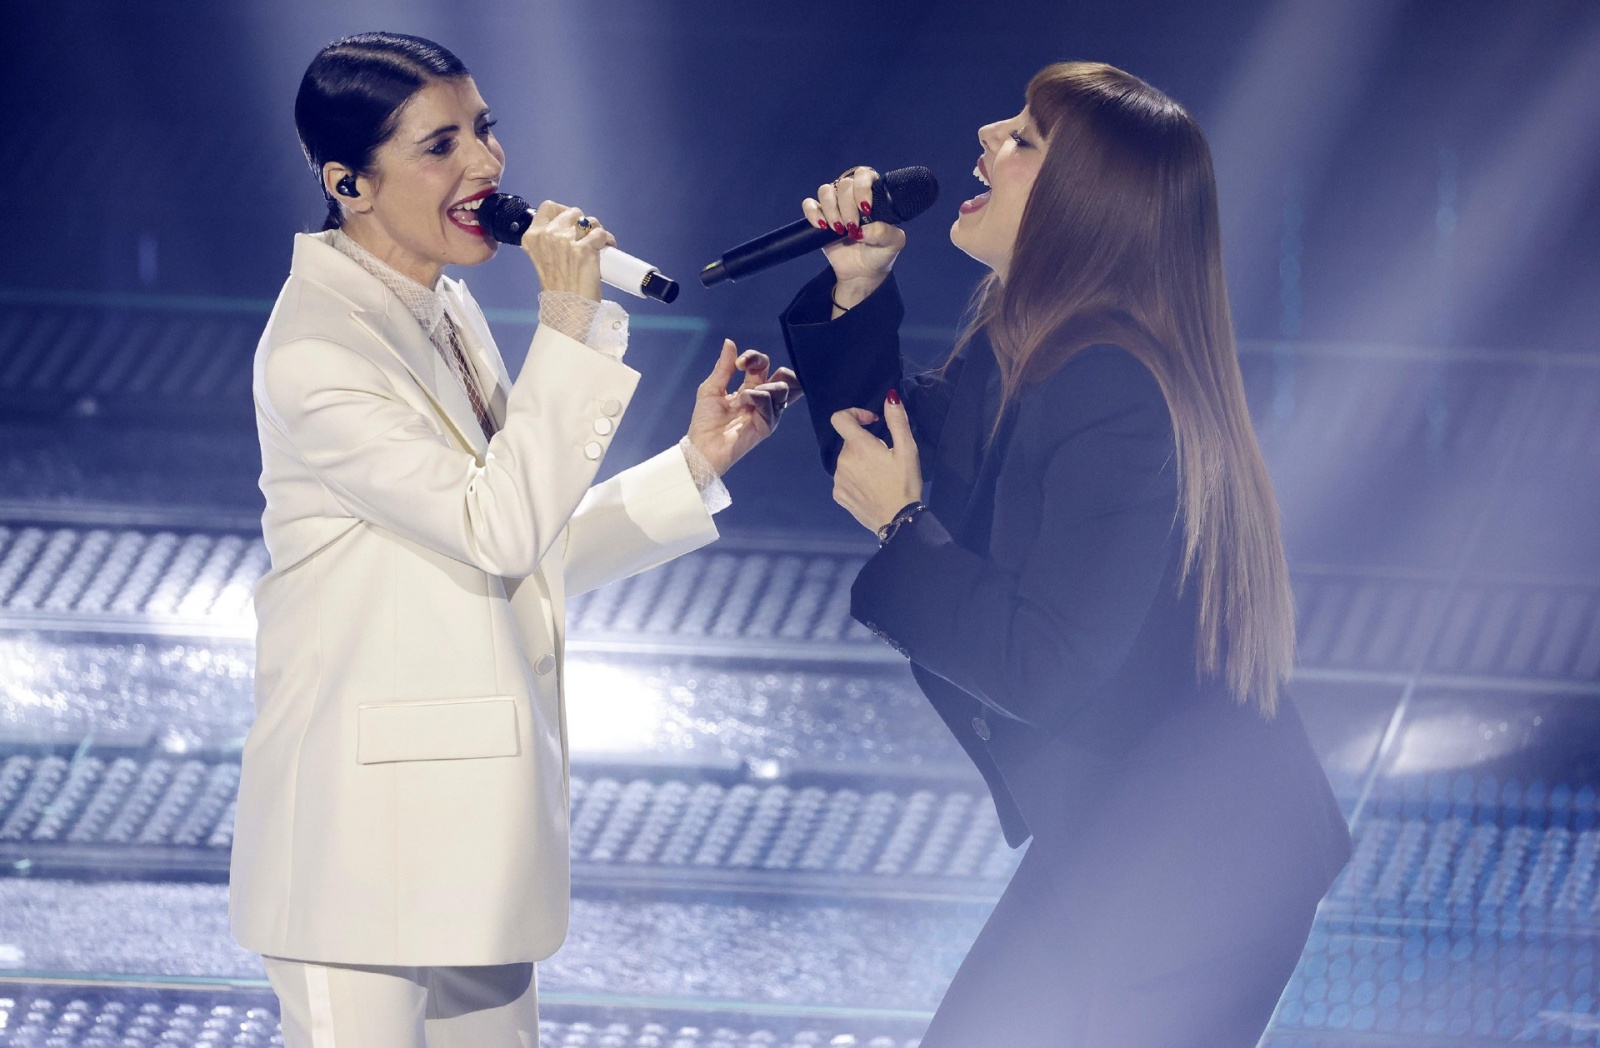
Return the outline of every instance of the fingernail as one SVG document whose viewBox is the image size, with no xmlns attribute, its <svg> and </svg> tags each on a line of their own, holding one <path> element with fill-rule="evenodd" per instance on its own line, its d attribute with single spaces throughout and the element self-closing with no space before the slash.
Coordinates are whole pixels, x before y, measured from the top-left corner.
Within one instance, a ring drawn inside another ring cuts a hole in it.
<svg viewBox="0 0 1600 1048">
<path fill-rule="evenodd" d="M 847 232 L 851 239 L 857 240 L 862 239 L 862 234 L 858 225 L 854 223 L 850 223 L 847 227 Z"/>
<path fill-rule="evenodd" d="M 819 219 L 817 223 L 820 229 L 827 230 L 830 228 L 829 223 L 825 220 Z"/>
<path fill-rule="evenodd" d="M 860 212 L 865 217 L 870 217 L 872 213 L 872 204 L 868 201 L 862 201 L 859 206 Z"/>
<path fill-rule="evenodd" d="M 839 222 L 834 222 L 832 228 L 836 233 L 842 236 L 847 235 L 847 231 L 844 225 Z"/>
<path fill-rule="evenodd" d="M 902 403 L 898 391 L 894 388 L 890 388 L 886 395 L 886 400 L 891 404 L 898 406 Z"/>
</svg>

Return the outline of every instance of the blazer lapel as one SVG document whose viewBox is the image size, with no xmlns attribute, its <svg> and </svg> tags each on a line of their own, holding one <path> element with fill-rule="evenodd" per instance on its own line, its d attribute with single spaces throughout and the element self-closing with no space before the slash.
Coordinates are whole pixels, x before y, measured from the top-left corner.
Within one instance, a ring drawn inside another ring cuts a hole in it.
<svg viewBox="0 0 1600 1048">
<path fill-rule="evenodd" d="M 955 533 L 967 548 L 983 555 L 989 554 L 999 476 L 1003 466 L 1011 429 L 1015 421 L 1015 408 L 1012 413 L 1003 418 L 993 440 L 988 439 L 993 421 L 985 411 L 979 411 L 984 426 L 979 436 L 981 455 L 977 473 Z M 991 376 L 990 383 L 999 383 L 998 374 Z"/>
<path fill-rule="evenodd" d="M 446 279 L 445 288 L 450 314 L 462 336 L 467 356 L 486 381 L 484 390 L 489 408 L 497 427 L 504 424 L 507 399 L 511 385 L 511 379 L 481 312 L 471 298 L 463 282 Z"/>
<path fill-rule="evenodd" d="M 382 310 L 356 310 L 352 315 L 402 361 L 464 445 L 481 459 L 487 450 L 487 442 L 468 398 L 454 372 L 408 310 L 384 288 L 386 301 Z"/>
<path fill-rule="evenodd" d="M 965 520 L 980 472 L 986 434 L 983 414 L 984 394 L 988 376 L 995 368 L 992 351 L 981 335 L 963 347 L 960 371 L 945 418 L 930 480 L 930 502 L 933 509 L 947 524 L 958 525 Z"/>
<path fill-rule="evenodd" d="M 998 475 L 1002 467 L 1012 418 L 1006 419 L 992 441 L 989 437 L 993 420 L 986 409 L 990 387 L 999 381 L 998 366 L 987 340 L 981 334 L 963 348 L 961 366 L 943 428 L 931 480 L 929 504 L 962 546 L 983 556 L 988 553 Z"/>
<path fill-rule="evenodd" d="M 463 445 L 481 459 L 487 450 L 487 442 L 464 390 L 450 368 L 408 310 L 377 278 L 330 244 L 319 234 L 300 234 L 296 236 L 291 272 L 331 289 L 352 304 L 351 316 L 399 359 L 446 423 L 453 429 Z"/>
</svg>

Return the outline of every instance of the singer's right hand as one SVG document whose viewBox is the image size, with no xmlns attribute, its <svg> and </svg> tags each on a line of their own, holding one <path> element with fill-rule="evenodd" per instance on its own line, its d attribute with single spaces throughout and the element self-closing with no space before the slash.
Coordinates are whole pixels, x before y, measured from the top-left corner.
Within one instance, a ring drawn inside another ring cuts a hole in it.
<svg viewBox="0 0 1600 1048">
<path fill-rule="evenodd" d="M 599 254 L 602 249 L 615 244 L 615 238 L 591 217 L 591 226 L 586 234 L 577 224 L 584 215 L 583 210 L 547 200 L 540 204 L 520 243 L 535 265 L 542 290 L 572 292 L 597 301 L 601 298 Z"/>
<path fill-rule="evenodd" d="M 823 249 L 835 275 L 834 299 L 837 306 L 844 310 L 865 299 L 886 279 L 898 254 L 906 245 L 906 235 L 899 226 L 870 219 L 872 188 L 879 174 L 871 167 L 857 166 L 834 182 L 820 186 L 816 196 L 803 201 L 802 209 L 808 221 L 819 227 L 831 229 L 848 237 Z"/>
</svg>

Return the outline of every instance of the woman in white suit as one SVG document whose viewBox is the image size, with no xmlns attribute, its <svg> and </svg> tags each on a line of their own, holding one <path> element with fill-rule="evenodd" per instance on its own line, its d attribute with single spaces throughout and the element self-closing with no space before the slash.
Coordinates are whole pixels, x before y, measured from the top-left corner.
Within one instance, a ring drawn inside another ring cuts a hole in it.
<svg viewBox="0 0 1600 1048">
<path fill-rule="evenodd" d="M 567 758 L 562 683 L 564 597 L 650 567 L 714 540 L 712 512 L 727 501 L 718 476 L 769 432 L 794 389 L 792 374 L 728 343 L 697 398 L 684 442 L 602 484 L 590 486 L 640 377 L 623 363 L 627 315 L 599 297 L 598 253 L 613 238 L 579 210 L 545 202 L 522 243 L 539 274 L 541 319 L 519 377 L 511 381 L 473 297 L 442 268 L 486 262 L 497 246 L 475 222 L 475 205 L 496 188 L 505 162 L 486 107 L 464 65 L 436 43 L 393 34 L 366 34 L 330 44 L 309 67 L 296 102 L 297 129 L 331 209 L 324 232 L 296 237 L 292 268 L 257 350 L 254 384 L 271 569 L 258 586 L 257 716 L 245 746 L 232 866 L 231 911 L 237 941 L 261 954 L 281 1004 L 288 1048 L 531 1047 L 539 1043 L 532 962 L 552 954 L 565 936 L 568 903 Z"/>
</svg>

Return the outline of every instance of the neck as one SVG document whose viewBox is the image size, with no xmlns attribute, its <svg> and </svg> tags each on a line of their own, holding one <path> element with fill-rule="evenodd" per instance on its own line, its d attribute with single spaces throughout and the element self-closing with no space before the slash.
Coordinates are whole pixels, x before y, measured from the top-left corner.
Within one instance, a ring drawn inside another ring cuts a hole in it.
<svg viewBox="0 0 1600 1048">
<path fill-rule="evenodd" d="M 426 288 L 435 288 L 444 265 L 434 260 L 419 257 L 403 248 L 379 226 L 358 216 L 347 216 L 341 230 L 359 245 L 396 271 Z"/>
</svg>

